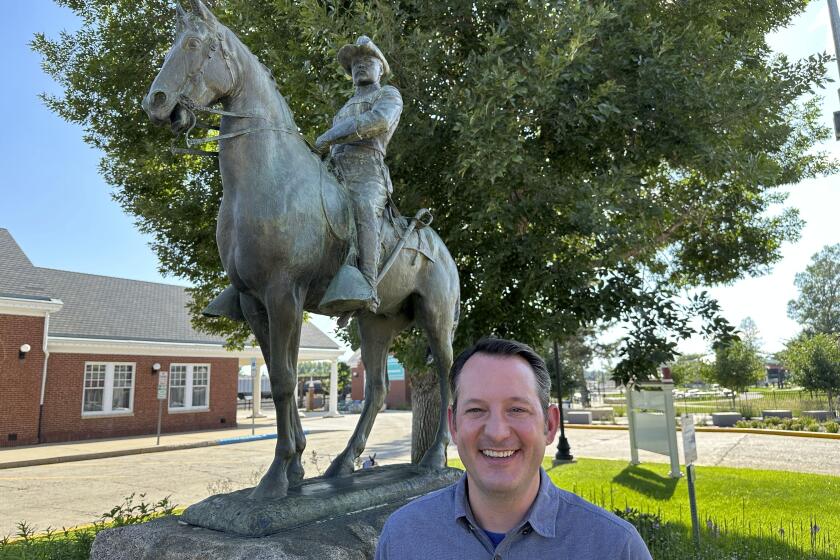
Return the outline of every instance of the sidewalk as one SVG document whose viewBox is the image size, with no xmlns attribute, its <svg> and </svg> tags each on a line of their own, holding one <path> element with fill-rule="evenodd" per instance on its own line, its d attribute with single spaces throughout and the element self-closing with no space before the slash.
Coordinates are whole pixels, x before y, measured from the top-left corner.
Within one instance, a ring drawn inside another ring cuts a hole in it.
<svg viewBox="0 0 840 560">
<path fill-rule="evenodd" d="M 156 435 L 131 436 L 119 438 L 87 440 L 5 448 L 0 448 L 0 469 L 79 461 L 111 457 L 222 445 L 276 438 L 276 422 L 273 410 L 264 411 L 265 417 L 254 419 L 253 426 L 249 411 L 239 411 L 237 415 L 237 427 L 231 429 L 199 431 L 176 433 L 162 433 L 158 444 Z M 302 422 L 307 425 L 307 420 L 328 418 L 326 412 L 308 412 Z M 322 423 L 318 426 L 322 430 L 329 427 Z M 304 424 L 304 431 L 307 435 L 310 431 Z"/>
</svg>

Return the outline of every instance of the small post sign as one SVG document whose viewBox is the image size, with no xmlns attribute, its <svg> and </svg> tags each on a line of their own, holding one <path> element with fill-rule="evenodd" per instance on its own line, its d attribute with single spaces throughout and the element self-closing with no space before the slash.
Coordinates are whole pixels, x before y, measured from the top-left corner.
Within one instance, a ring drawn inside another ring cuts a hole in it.
<svg viewBox="0 0 840 560">
<path fill-rule="evenodd" d="M 159 404 L 158 410 L 157 433 L 157 441 L 156 445 L 160 445 L 160 440 L 162 416 L 162 409 L 163 401 L 167 399 L 168 385 L 168 371 L 158 371 L 157 399 Z"/>
<path fill-rule="evenodd" d="M 693 462 L 697 460 L 698 456 L 696 442 L 696 435 L 694 423 L 692 415 L 684 414 L 681 418 L 681 423 L 684 453 L 684 458 L 686 466 L 689 500 L 693 532 L 695 543 L 699 545 L 700 530 L 699 525 L 699 518 L 697 508 L 695 485 L 695 474 Z"/>
<path fill-rule="evenodd" d="M 164 371 L 159 372 L 159 376 L 157 388 L 157 400 L 166 400 L 167 396 L 168 384 L 168 372 Z"/>
<path fill-rule="evenodd" d="M 681 419 L 681 424 L 684 449 L 684 461 L 686 465 L 691 464 L 697 460 L 698 456 L 697 452 L 695 428 L 692 415 L 683 415 Z"/>
</svg>

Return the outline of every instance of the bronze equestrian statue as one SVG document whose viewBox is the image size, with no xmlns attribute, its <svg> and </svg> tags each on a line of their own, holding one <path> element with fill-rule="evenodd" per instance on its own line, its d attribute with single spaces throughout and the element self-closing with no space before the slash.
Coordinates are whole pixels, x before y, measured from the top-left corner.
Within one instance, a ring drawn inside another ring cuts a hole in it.
<svg viewBox="0 0 840 560">
<path fill-rule="evenodd" d="M 293 397 L 303 311 L 338 314 L 356 309 L 363 361 L 367 371 L 365 405 L 347 448 L 331 463 L 327 476 L 349 475 L 362 451 L 386 392 L 386 362 L 390 345 L 399 332 L 415 323 L 425 331 L 439 380 L 442 405 L 435 439 L 420 464 L 443 468 L 448 437 L 445 406 L 449 401 L 447 374 L 452 362 L 452 338 L 459 310 L 459 282 L 456 265 L 441 239 L 428 227 L 410 230 L 416 225 L 396 216 L 383 222 L 380 241 L 386 247 L 399 246 L 399 252 L 385 263 L 391 268 L 373 284 L 369 284 L 377 248 L 368 246 L 372 235 L 363 232 L 359 260 L 369 297 L 344 305 L 342 280 L 352 275 L 356 243 L 356 223 L 380 212 L 381 186 L 388 171 L 377 154 L 349 165 L 348 160 L 359 147 L 334 130 L 344 122 L 341 111 L 333 128 L 321 137 L 321 145 L 332 144 L 337 169 L 345 175 L 346 187 L 340 183 L 318 156 L 310 150 L 270 72 L 229 29 L 222 25 L 200 0 L 191 0 L 188 9 L 178 5 L 176 38 L 142 105 L 154 124 L 169 124 L 175 133 L 187 133 L 195 124 L 195 111 L 221 114 L 217 158 L 224 188 L 217 223 L 217 245 L 231 284 L 208 308 L 207 312 L 247 321 L 267 361 L 277 419 L 278 437 L 273 462 L 251 495 L 255 498 L 281 497 L 304 476 L 301 460 L 305 439 Z M 365 121 L 362 110 L 355 116 L 359 143 L 381 134 L 357 126 Z M 370 192 L 377 197 L 371 202 L 362 198 Z M 353 218 L 361 204 L 364 217 Z M 381 162 L 381 178 L 373 173 Z M 363 196 L 354 203 L 352 191 Z M 329 289 L 336 297 L 323 299 Z M 361 85 L 363 96 L 372 87 Z M 220 101 L 222 109 L 211 108 Z M 195 139 L 191 145 L 207 141 Z"/>
</svg>

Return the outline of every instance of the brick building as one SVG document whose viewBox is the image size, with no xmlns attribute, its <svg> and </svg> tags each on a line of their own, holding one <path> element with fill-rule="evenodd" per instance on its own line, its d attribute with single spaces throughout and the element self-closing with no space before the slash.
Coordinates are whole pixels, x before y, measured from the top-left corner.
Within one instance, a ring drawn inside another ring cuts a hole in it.
<svg viewBox="0 0 840 560">
<path fill-rule="evenodd" d="M 399 409 L 410 408 L 411 402 L 411 387 L 406 375 L 405 367 L 393 356 L 389 355 L 387 363 L 388 381 L 388 390 L 385 401 L 387 408 L 392 409 Z M 348 361 L 351 372 L 351 390 L 350 399 L 355 400 L 363 400 L 365 396 L 365 384 L 366 372 L 364 364 L 361 359 L 361 353 L 358 349 Z"/>
<path fill-rule="evenodd" d="M 263 359 L 257 347 L 248 347 L 239 352 L 226 351 L 223 339 L 193 330 L 187 308 L 189 297 L 184 287 L 34 267 L 7 230 L 0 228 L 0 447 L 38 443 L 155 433 L 157 426 L 157 385 L 161 372 L 168 372 L 168 386 L 163 404 L 162 432 L 173 432 L 236 426 L 237 381 L 240 365 Z M 336 343 L 307 321 L 301 336 L 300 360 L 336 360 L 342 352 Z"/>
</svg>

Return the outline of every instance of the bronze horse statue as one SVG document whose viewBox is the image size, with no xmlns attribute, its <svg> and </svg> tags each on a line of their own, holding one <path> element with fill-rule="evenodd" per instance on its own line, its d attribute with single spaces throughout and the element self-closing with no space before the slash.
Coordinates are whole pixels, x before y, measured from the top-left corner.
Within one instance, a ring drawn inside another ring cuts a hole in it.
<svg viewBox="0 0 840 560">
<path fill-rule="evenodd" d="M 255 498 L 281 497 L 304 477 L 301 457 L 306 441 L 293 397 L 303 312 L 325 312 L 318 306 L 332 278 L 346 261 L 354 242 L 352 208 L 346 191 L 318 156 L 311 152 L 270 72 L 229 29 L 222 24 L 200 0 L 191 0 L 188 7 L 177 6 L 176 38 L 142 104 L 153 124 L 168 124 L 180 135 L 195 124 L 194 110 L 220 113 L 218 160 L 223 186 L 216 233 L 219 254 L 231 285 L 210 307 L 220 314 L 249 323 L 267 363 L 277 418 L 277 442 L 273 462 L 251 495 Z M 325 476 L 351 474 L 386 395 L 386 359 L 394 336 L 414 323 L 424 330 L 438 376 L 442 404 L 435 439 L 420 461 L 422 466 L 444 467 L 447 442 L 446 404 L 449 400 L 447 375 L 452 362 L 452 340 L 459 310 L 459 280 L 455 263 L 441 239 L 429 227 L 412 234 L 416 245 L 402 249 L 378 287 L 381 303 L 375 315 L 366 311 L 357 314 L 363 360 L 367 371 L 365 401 L 362 414 L 346 448 L 332 462 Z M 382 238 L 394 241 L 403 231 L 386 219 Z M 210 109 L 220 101 L 222 109 Z"/>
</svg>

